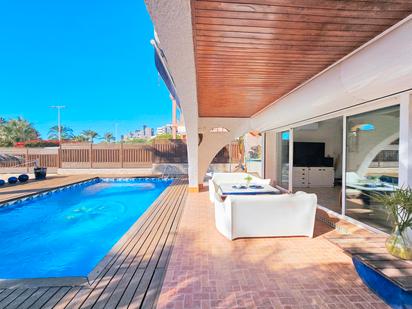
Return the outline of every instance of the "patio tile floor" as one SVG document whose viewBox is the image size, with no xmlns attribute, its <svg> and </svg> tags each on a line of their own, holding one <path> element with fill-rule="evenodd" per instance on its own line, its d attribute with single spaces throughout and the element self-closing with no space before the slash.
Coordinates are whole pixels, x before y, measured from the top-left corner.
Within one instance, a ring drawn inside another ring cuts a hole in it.
<svg viewBox="0 0 412 309">
<path fill-rule="evenodd" d="M 158 303 L 158 307 L 163 309 L 192 308 L 375 308 L 390 308 L 367 288 L 356 274 L 350 258 L 339 248 L 327 240 L 325 236 L 338 233 L 320 221 L 316 222 L 316 236 L 312 239 L 303 237 L 242 239 L 230 241 L 218 233 L 214 226 L 214 216 L 213 205 L 209 202 L 207 192 L 189 194 L 178 232 Z"/>
</svg>

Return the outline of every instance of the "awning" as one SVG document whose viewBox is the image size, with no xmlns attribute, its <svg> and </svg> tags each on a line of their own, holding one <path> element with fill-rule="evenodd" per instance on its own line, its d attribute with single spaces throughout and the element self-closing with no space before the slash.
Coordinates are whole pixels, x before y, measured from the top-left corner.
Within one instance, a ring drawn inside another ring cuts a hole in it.
<svg viewBox="0 0 412 309">
<path fill-rule="evenodd" d="M 170 93 L 174 98 L 175 99 L 178 106 L 180 109 L 180 101 L 178 96 L 176 90 L 173 78 L 169 72 L 168 68 L 167 68 L 165 56 L 155 40 L 152 40 L 151 43 L 152 44 L 154 48 L 155 64 L 158 71 L 168 89 Z"/>
</svg>

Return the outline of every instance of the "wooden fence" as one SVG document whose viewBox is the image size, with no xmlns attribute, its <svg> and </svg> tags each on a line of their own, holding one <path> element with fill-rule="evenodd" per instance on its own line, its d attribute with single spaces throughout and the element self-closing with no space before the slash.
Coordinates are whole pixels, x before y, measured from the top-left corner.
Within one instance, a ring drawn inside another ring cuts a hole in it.
<svg viewBox="0 0 412 309">
<path fill-rule="evenodd" d="M 185 143 L 180 140 L 166 140 L 150 144 L 130 144 L 124 143 L 116 144 L 64 143 L 60 147 L 46 148 L 0 148 L 0 172 L 23 172 L 32 171 L 35 162 L 40 166 L 46 167 L 52 172 L 60 168 L 75 169 L 88 168 L 150 168 L 153 164 L 160 163 L 187 163 L 187 148 Z M 237 162 L 241 156 L 238 144 L 231 144 L 231 152 L 228 147 L 223 148 L 214 159 L 213 163 L 220 163 Z"/>
</svg>

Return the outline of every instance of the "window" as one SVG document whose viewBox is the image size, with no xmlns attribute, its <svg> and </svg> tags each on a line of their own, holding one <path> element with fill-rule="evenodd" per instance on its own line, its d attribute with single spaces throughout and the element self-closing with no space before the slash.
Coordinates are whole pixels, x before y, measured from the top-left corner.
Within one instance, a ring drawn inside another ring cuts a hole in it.
<svg viewBox="0 0 412 309">
<path fill-rule="evenodd" d="M 398 184 L 399 166 L 399 130 L 400 110 L 399 106 L 395 106 L 347 117 L 346 148 L 346 209 L 345 214 L 350 217 L 366 224 L 387 232 L 390 232 L 390 226 L 387 220 L 387 214 L 385 208 L 380 204 L 375 202 L 371 196 L 375 193 L 389 194 L 395 189 Z"/>
</svg>

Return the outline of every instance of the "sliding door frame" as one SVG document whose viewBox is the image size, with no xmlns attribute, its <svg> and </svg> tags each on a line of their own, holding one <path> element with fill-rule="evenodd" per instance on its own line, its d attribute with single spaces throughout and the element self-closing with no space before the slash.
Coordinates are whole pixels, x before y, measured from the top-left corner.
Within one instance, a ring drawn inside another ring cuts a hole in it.
<svg viewBox="0 0 412 309">
<path fill-rule="evenodd" d="M 292 124 L 271 129 L 266 131 L 278 133 L 285 131 L 289 131 L 289 181 L 288 188 L 283 188 L 292 192 L 293 188 L 293 133 L 295 128 L 314 123 L 335 118 L 342 117 L 343 124 L 342 135 L 342 174 L 341 211 L 340 213 L 330 210 L 323 206 L 318 205 L 324 210 L 333 214 L 338 217 L 355 224 L 376 232 L 385 233 L 379 230 L 354 219 L 346 215 L 346 163 L 347 141 L 347 118 L 350 116 L 372 111 L 381 109 L 387 107 L 401 105 L 401 111 L 408 111 L 408 118 L 404 115 L 400 117 L 400 135 L 407 136 L 411 141 L 407 143 L 408 149 L 412 149 L 412 91 L 406 91 L 401 93 L 396 94 L 380 99 L 375 100 L 323 115 L 300 121 Z M 400 183 L 406 184 L 412 186 L 412 161 L 409 157 L 409 151 L 399 151 L 399 162 L 406 160 L 407 164 L 407 171 L 398 174 Z"/>
</svg>

